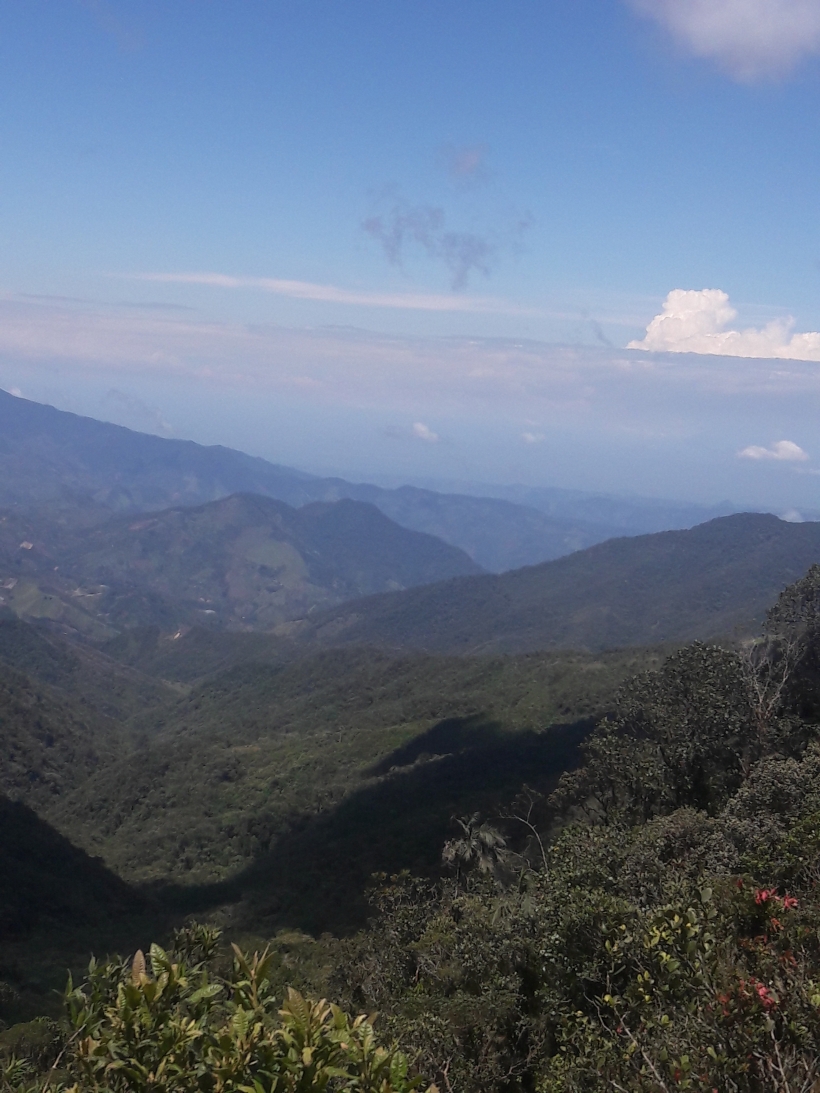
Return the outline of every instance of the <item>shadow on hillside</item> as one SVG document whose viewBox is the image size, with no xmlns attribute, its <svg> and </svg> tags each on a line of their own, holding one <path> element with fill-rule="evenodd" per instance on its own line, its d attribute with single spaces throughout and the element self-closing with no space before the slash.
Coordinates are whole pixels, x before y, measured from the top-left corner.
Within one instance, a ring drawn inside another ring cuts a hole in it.
<svg viewBox="0 0 820 1093">
<path fill-rule="evenodd" d="M 592 728 L 591 720 L 554 726 L 544 732 L 504 732 L 496 722 L 477 716 L 443 721 L 375 765 L 369 773 L 378 780 L 356 792 L 328 812 L 301 818 L 271 849 L 240 874 L 223 883 L 192 887 L 168 886 L 154 892 L 167 912 L 201 915 L 221 905 L 241 903 L 240 924 L 257 932 L 271 932 L 284 925 L 316 935 L 326 931 L 343 935 L 363 925 L 367 915 L 366 891 L 374 873 L 393 874 L 405 869 L 420 875 L 432 875 L 438 870 L 443 842 L 453 835 L 452 818 L 479 810 L 486 816 L 511 800 L 525 783 L 544 792 L 552 789 L 563 771 L 577 765 L 579 744 Z"/>
</svg>

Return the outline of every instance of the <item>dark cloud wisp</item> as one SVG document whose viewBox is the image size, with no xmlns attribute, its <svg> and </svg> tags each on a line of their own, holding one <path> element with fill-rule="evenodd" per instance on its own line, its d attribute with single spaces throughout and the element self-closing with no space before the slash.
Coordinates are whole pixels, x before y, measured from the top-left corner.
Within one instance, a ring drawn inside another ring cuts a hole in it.
<svg viewBox="0 0 820 1093">
<path fill-rule="evenodd" d="M 444 211 L 436 206 L 413 205 L 399 198 L 387 212 L 369 217 L 362 222 L 362 229 L 380 244 L 387 259 L 393 265 L 402 266 L 406 247 L 414 245 L 420 247 L 430 258 L 442 261 L 450 272 L 452 288 L 457 289 L 465 287 L 474 272 L 489 276 L 496 257 L 497 246 L 489 237 L 475 233 L 447 230 Z"/>
<path fill-rule="evenodd" d="M 533 223 L 530 214 L 516 214 L 511 224 L 507 219 L 493 232 L 457 231 L 448 227 L 444 210 L 439 206 L 412 203 L 400 196 L 390 195 L 388 207 L 369 216 L 361 224 L 362 229 L 380 245 L 387 261 L 402 268 L 407 251 L 417 248 L 429 258 L 440 262 L 449 270 L 452 289 L 465 288 L 474 274 L 490 276 L 502 251 L 520 252 L 523 238 Z"/>
</svg>

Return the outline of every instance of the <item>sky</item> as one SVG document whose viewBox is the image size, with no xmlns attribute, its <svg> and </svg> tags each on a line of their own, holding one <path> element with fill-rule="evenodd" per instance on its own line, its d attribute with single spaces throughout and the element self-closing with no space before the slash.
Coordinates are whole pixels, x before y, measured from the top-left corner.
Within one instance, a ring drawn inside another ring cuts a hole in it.
<svg viewBox="0 0 820 1093">
<path fill-rule="evenodd" d="M 0 8 L 0 386 L 23 396 L 147 431 L 237 447 L 280 463 L 365 480 L 520 483 L 788 509 L 820 509 L 820 0 L 241 0 L 27 0 Z"/>
</svg>

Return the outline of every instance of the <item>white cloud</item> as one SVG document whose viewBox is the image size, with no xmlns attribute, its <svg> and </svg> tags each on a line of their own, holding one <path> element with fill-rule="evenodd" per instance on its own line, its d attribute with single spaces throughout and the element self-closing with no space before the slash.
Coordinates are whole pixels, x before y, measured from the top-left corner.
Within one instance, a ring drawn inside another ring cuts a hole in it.
<svg viewBox="0 0 820 1093">
<path fill-rule="evenodd" d="M 785 75 L 806 57 L 820 53 L 820 0 L 628 0 L 633 9 L 662 25 L 684 48 L 695 56 L 715 61 L 736 79 L 746 82 Z"/>
<path fill-rule="evenodd" d="M 804 522 L 804 518 L 801 512 L 795 508 L 791 508 L 781 514 L 779 518 L 784 522 L 795 523 L 800 523 Z"/>
<path fill-rule="evenodd" d="M 540 443 L 546 439 L 544 434 L 525 431 L 521 434 L 522 438 L 528 445 L 532 445 Z"/>
<path fill-rule="evenodd" d="M 338 410 L 345 405 L 367 413 L 378 407 L 407 422 L 404 436 L 424 444 L 412 426 L 464 413 L 507 419 L 522 449 L 543 451 L 560 434 L 582 422 L 596 435 L 683 436 L 704 430 L 710 413 L 733 423 L 730 444 L 735 452 L 755 436 L 768 436 L 771 419 L 790 422 L 794 434 L 804 436 L 820 414 L 820 369 L 816 362 L 777 362 L 726 357 L 629 353 L 631 367 L 624 367 L 624 351 L 497 338 L 400 336 L 375 333 L 349 326 L 296 328 L 265 324 L 208 322 L 183 314 L 143 313 L 131 308 L 91 307 L 5 299 L 0 294 L 0 384 L 18 386 L 35 398 L 28 376 L 36 370 L 99 376 L 102 394 L 112 387 L 133 392 L 150 404 L 172 408 L 165 394 L 149 393 L 138 381 L 193 382 L 225 391 L 252 391 L 260 399 L 275 397 Z M 547 438 L 541 445 L 529 445 L 522 432 Z M 809 474 L 809 462 L 789 465 Z"/>
<path fill-rule="evenodd" d="M 648 326 L 644 339 L 631 341 L 627 348 L 664 352 L 681 352 L 755 358 L 774 358 L 798 360 L 820 361 L 820 332 L 791 334 L 793 320 L 773 320 L 761 329 L 749 328 L 743 330 L 725 329 L 738 316 L 726 293 L 718 289 L 689 290 L 674 289 L 665 298 L 662 312 L 654 317 Z"/>
<path fill-rule="evenodd" d="M 435 443 L 439 441 L 440 437 L 425 424 L 421 422 L 415 422 L 413 426 L 413 432 L 416 437 L 428 443 Z"/>
<path fill-rule="evenodd" d="M 808 454 L 794 442 L 786 440 L 782 440 L 772 444 L 770 448 L 754 445 L 749 446 L 738 452 L 738 457 L 756 460 L 770 460 L 792 462 L 801 462 L 809 459 Z"/>
<path fill-rule="evenodd" d="M 319 302 L 368 307 L 441 312 L 464 312 L 488 314 L 532 314 L 531 310 L 506 301 L 490 297 L 449 294 L 358 291 L 344 289 L 337 286 L 281 279 L 238 276 L 209 272 L 183 272 L 179 273 L 144 273 L 131 275 L 130 279 L 159 283 L 199 285 L 222 288 L 251 288 L 290 298 Z"/>
</svg>

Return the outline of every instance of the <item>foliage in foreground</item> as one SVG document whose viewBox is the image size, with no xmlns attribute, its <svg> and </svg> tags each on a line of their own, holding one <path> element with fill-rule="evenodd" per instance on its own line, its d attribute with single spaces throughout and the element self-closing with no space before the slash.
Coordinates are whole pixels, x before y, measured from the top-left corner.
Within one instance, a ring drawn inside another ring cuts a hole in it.
<svg viewBox="0 0 820 1093">
<path fill-rule="evenodd" d="M 378 915 L 367 933 L 345 943 L 334 975 L 334 993 L 350 1006 L 379 1008 L 406 1050 L 415 1051 L 424 1076 L 453 1091 L 564 1093 L 698 1091 L 702 1093 L 818 1093 L 820 1082 L 820 758 L 815 712 L 820 706 L 820 572 L 817 566 L 770 614 L 765 640 L 738 654 L 696 644 L 672 656 L 658 673 L 638 678 L 624 688 L 615 715 L 600 725 L 588 743 L 585 766 L 565 778 L 552 803 L 564 818 L 564 830 L 547 846 L 529 805 L 508 811 L 532 837 L 517 855 L 503 849 L 474 819 L 461 823 L 462 838 L 447 848 L 456 878 L 439 885 L 398 877 L 375 894 Z"/>
<path fill-rule="evenodd" d="M 355 1091 L 359 1093 L 408 1093 L 420 1084 L 410 1076 L 407 1058 L 398 1051 L 378 1045 L 371 1020 L 362 1015 L 354 1018 L 325 1000 L 312 1003 L 290 988 L 282 1005 L 270 979 L 272 953 L 245 955 L 235 946 L 232 970 L 225 976 L 216 975 L 211 964 L 219 932 L 200 927 L 178 933 L 175 954 L 152 944 L 148 961 L 140 951 L 131 962 L 91 963 L 86 981 L 76 987 L 70 982 L 65 996 L 70 1029 L 45 1079 L 29 1082 L 31 1066 L 13 1059 L 0 1074 L 0 1089 L 59 1089 L 74 1093 L 224 1093 L 293 1093 L 310 1090 Z"/>
<path fill-rule="evenodd" d="M 506 810 L 507 836 L 472 815 L 444 850 L 453 875 L 441 883 L 399 875 L 374 894 L 377 913 L 368 930 L 345 942 L 317 942 L 330 971 L 315 960 L 288 968 L 295 981 L 322 983 L 344 1008 L 307 1003 L 293 991 L 277 1017 L 271 953 L 249 960 L 236 950 L 232 973 L 220 979 L 207 966 L 208 936 L 201 932 L 179 938 L 179 959 L 153 948 L 150 975 L 141 961 L 92 967 L 87 984 L 67 994 L 72 1030 L 53 1073 L 75 1093 L 135 1090 L 263 1093 L 326 1088 L 389 1092 L 413 1088 L 405 1055 L 376 1047 L 370 1022 L 345 1013 L 381 1010 L 387 1037 L 402 1044 L 422 1078 L 452 1093 L 672 1093 L 820 1093 L 820 565 L 780 598 L 760 642 L 737 653 L 697 644 L 677 652 L 660 669 L 625 685 L 614 713 L 590 736 L 584 766 L 564 778 L 547 811 L 531 793 Z M 19 1068 L 6 1079 L 19 1087 L 24 1077 Z M 515 826 L 526 835 L 513 851 Z"/>
</svg>

